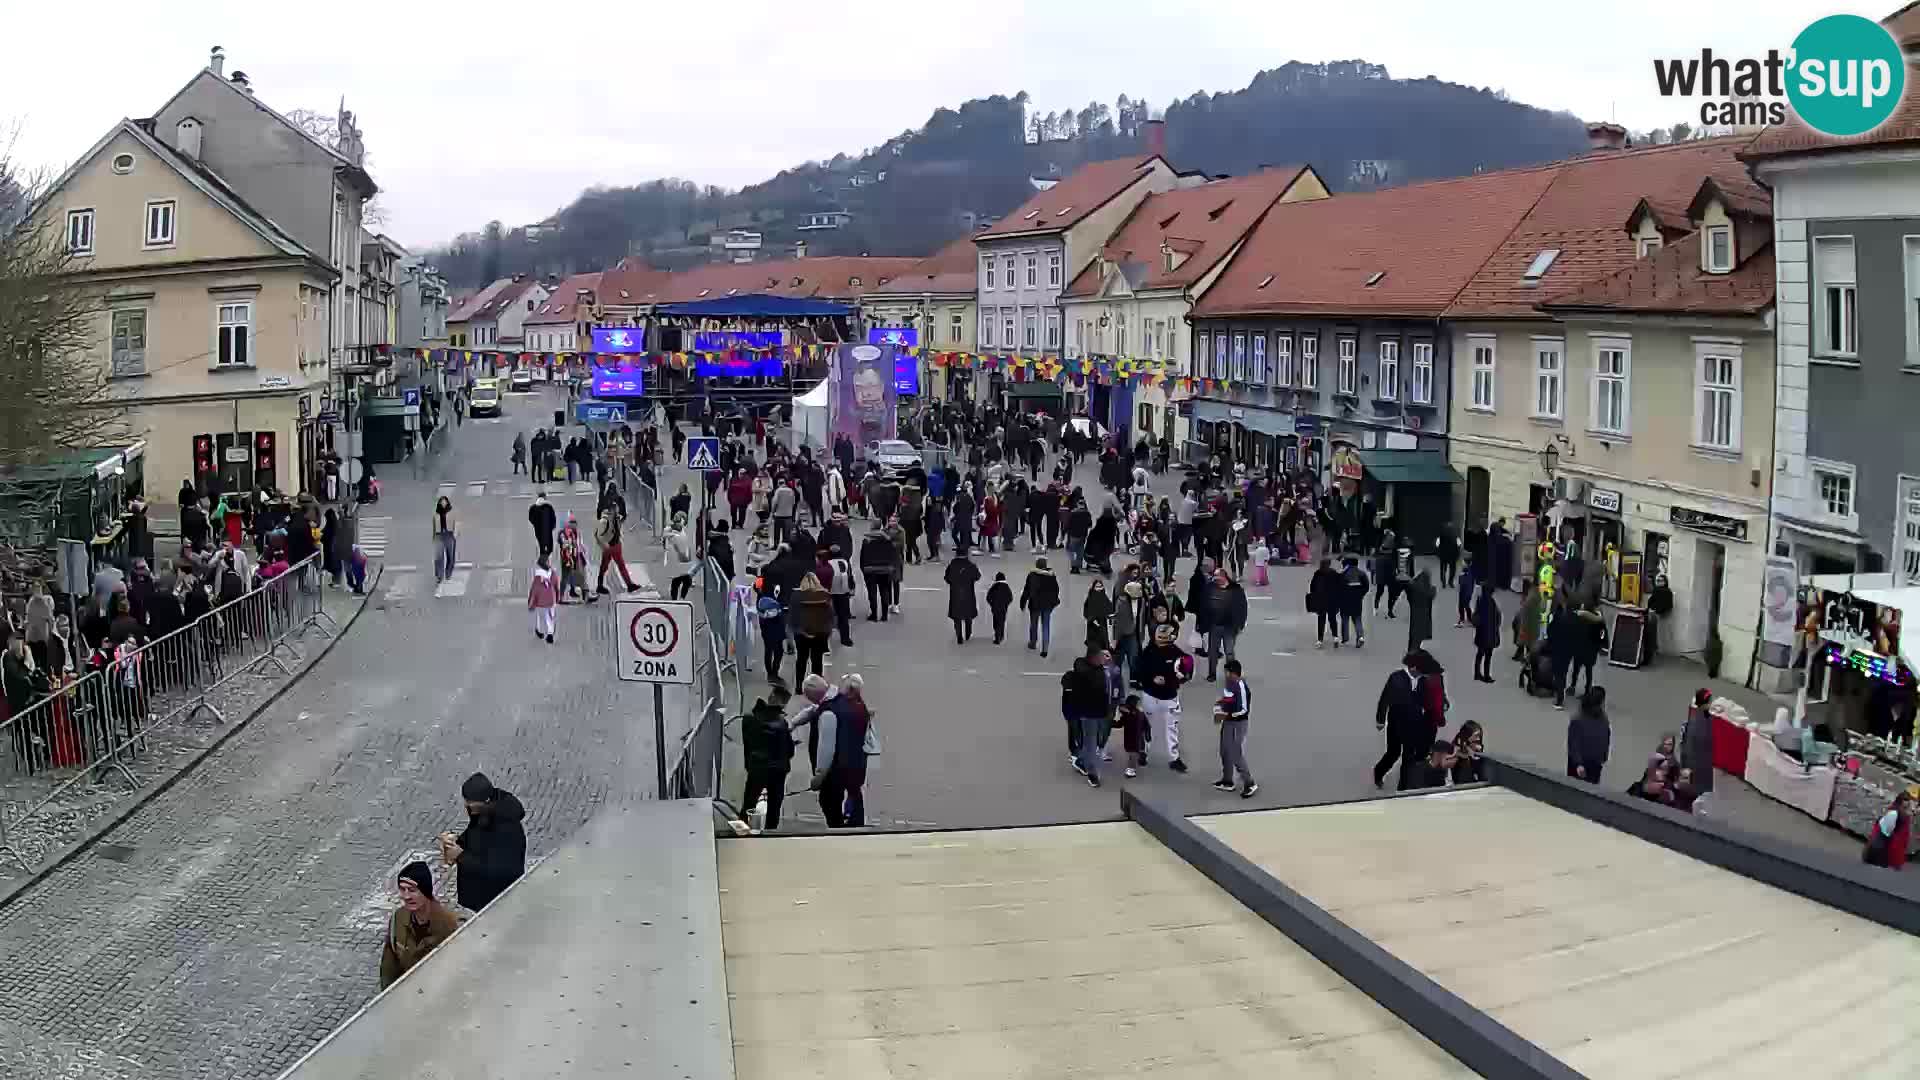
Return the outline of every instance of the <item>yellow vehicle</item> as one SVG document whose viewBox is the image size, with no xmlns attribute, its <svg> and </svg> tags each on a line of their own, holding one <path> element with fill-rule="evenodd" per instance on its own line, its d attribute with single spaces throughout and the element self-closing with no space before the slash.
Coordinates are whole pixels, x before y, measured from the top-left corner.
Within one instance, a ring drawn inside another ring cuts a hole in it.
<svg viewBox="0 0 1920 1080">
<path fill-rule="evenodd" d="M 486 416 L 499 416 L 501 412 L 501 393 L 498 379 L 492 378 L 475 379 L 469 400 L 469 414 L 475 417 Z"/>
</svg>

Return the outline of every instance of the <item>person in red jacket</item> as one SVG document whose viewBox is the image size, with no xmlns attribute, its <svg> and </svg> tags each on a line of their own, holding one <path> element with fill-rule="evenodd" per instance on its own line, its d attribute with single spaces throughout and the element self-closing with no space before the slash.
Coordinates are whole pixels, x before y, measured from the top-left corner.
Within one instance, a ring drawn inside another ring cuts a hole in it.
<svg viewBox="0 0 1920 1080">
<path fill-rule="evenodd" d="M 984 541 L 988 552 L 994 557 L 999 557 L 1000 553 L 996 545 L 1000 531 L 1002 511 L 1000 501 L 997 495 L 988 493 L 982 502 L 981 511 L 982 521 L 980 527 L 980 534 Z"/>
<path fill-rule="evenodd" d="M 1899 871 L 1906 863 L 1911 842 L 1913 803 L 1911 793 L 1903 790 L 1895 796 L 1886 814 L 1877 820 L 1870 831 L 1863 858 L 1866 863 Z"/>
</svg>

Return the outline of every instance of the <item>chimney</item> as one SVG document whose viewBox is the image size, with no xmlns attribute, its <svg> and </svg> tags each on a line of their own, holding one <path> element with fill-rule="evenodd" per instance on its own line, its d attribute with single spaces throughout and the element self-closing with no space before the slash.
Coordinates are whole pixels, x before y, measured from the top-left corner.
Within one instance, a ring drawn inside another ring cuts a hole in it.
<svg viewBox="0 0 1920 1080">
<path fill-rule="evenodd" d="M 1591 151 L 1620 150 L 1626 147 L 1627 131 L 1623 126 L 1610 122 L 1593 122 L 1586 125 Z"/>
<path fill-rule="evenodd" d="M 201 160 L 202 144 L 202 126 L 194 117 L 186 117 L 177 122 L 174 147 L 179 153 L 192 160 L 197 161 Z"/>
<path fill-rule="evenodd" d="M 807 242 L 803 239 L 796 242 L 794 246 L 794 258 L 799 259 L 804 259 L 807 255 Z"/>
<path fill-rule="evenodd" d="M 1164 156 L 1166 151 L 1165 140 L 1165 119 L 1150 119 L 1144 123 L 1144 154 Z"/>
<path fill-rule="evenodd" d="M 209 69 L 215 76 L 224 77 L 224 67 L 225 55 L 223 47 L 215 45 L 211 50 L 209 65 Z"/>
<path fill-rule="evenodd" d="M 236 70 L 230 77 L 230 82 L 243 92 L 251 95 L 252 93 L 249 77 L 242 71 Z"/>
</svg>

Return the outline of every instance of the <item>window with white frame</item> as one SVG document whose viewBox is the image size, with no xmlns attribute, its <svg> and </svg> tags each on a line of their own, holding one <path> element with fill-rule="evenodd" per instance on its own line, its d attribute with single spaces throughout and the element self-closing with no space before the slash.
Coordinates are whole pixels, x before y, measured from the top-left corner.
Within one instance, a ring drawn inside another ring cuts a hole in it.
<svg viewBox="0 0 1920 1080">
<path fill-rule="evenodd" d="M 1115 320 L 1115 355 L 1122 357 L 1128 357 L 1128 329 L 1126 321 L 1124 317 Z"/>
<path fill-rule="evenodd" d="M 147 312 L 143 309 L 118 309 L 111 312 L 111 374 L 116 377 L 145 374 L 145 354 L 147 327 Z"/>
<path fill-rule="evenodd" d="M 1158 320 L 1144 319 L 1143 324 L 1142 355 L 1146 358 L 1150 358 L 1156 355 Z"/>
<path fill-rule="evenodd" d="M 216 355 L 217 365 L 222 367 L 245 366 L 252 363 L 251 341 L 252 319 L 252 302 L 220 303 L 217 310 Z"/>
<path fill-rule="evenodd" d="M 964 321 L 962 311 L 955 310 L 949 312 L 949 343 L 956 345 L 962 342 Z"/>
<path fill-rule="evenodd" d="M 1380 341 L 1379 346 L 1379 359 L 1375 397 L 1383 399 L 1394 399 L 1398 397 L 1399 377 L 1400 341 Z"/>
<path fill-rule="evenodd" d="M 1630 340 L 1625 338 L 1595 338 L 1593 344 L 1593 364 L 1591 393 L 1592 405 L 1590 423 L 1595 432 L 1625 435 L 1630 432 Z"/>
<path fill-rule="evenodd" d="M 1636 258 L 1643 258 L 1660 250 L 1662 246 L 1663 240 L 1659 234 L 1638 237 L 1636 241 Z"/>
<path fill-rule="evenodd" d="M 1024 315 L 1023 326 L 1023 347 L 1028 348 L 1033 348 L 1037 346 L 1037 315 L 1033 312 L 1029 312 Z"/>
<path fill-rule="evenodd" d="M 1816 355 L 1850 358 L 1856 356 L 1856 275 L 1854 238 L 1850 236 L 1814 237 L 1812 248 L 1815 283 L 1816 323 L 1813 346 Z"/>
<path fill-rule="evenodd" d="M 67 248 L 70 254 L 81 255 L 91 255 L 94 250 L 94 211 L 90 209 L 68 210 L 67 219 Z"/>
<path fill-rule="evenodd" d="M 1533 343 L 1534 359 L 1534 396 L 1532 416 L 1542 419 L 1563 419 L 1564 399 L 1564 341 L 1557 339 L 1536 339 Z"/>
<path fill-rule="evenodd" d="M 1046 312 L 1045 325 L 1045 348 L 1049 350 L 1058 350 L 1060 343 L 1060 313 L 1056 310 L 1050 310 Z"/>
<path fill-rule="evenodd" d="M 1734 240 L 1732 227 L 1728 225 L 1708 227 L 1705 232 L 1705 263 L 1704 268 L 1707 272 L 1719 274 L 1730 272 L 1734 267 Z"/>
<path fill-rule="evenodd" d="M 1900 482 L 1899 523 L 1898 541 L 1901 565 L 1905 584 L 1910 585 L 1920 584 L 1920 479 L 1902 478 Z"/>
<path fill-rule="evenodd" d="M 1468 339 L 1471 359 L 1470 364 L 1470 408 L 1492 412 L 1496 407 L 1495 391 L 1497 368 L 1496 339 L 1491 336 L 1473 336 Z"/>
<path fill-rule="evenodd" d="M 145 228 L 144 247 L 170 247 L 174 242 L 177 204 L 175 200 L 152 200 L 145 204 Z"/>
<path fill-rule="evenodd" d="M 1293 337 L 1289 334 L 1275 334 L 1273 341 L 1273 385 L 1287 387 L 1294 385 L 1293 348 Z"/>
<path fill-rule="evenodd" d="M 1037 274 L 1038 260 L 1036 255 L 1028 254 L 1025 258 L 1026 283 L 1028 287 L 1037 287 Z"/>
<path fill-rule="evenodd" d="M 996 287 L 995 261 L 990 257 L 982 259 L 982 291 L 993 291 Z"/>
<path fill-rule="evenodd" d="M 1247 333 L 1243 331 L 1234 333 L 1232 341 L 1232 362 L 1230 378 L 1235 381 L 1245 382 L 1248 378 Z"/>
<path fill-rule="evenodd" d="M 1417 342 L 1412 345 L 1411 379 L 1409 389 L 1409 401 L 1419 404 L 1431 404 L 1433 400 L 1434 362 L 1434 345 L 1430 342 Z"/>
<path fill-rule="evenodd" d="M 1300 373 L 1299 384 L 1303 389 L 1316 390 L 1318 385 L 1318 349 L 1319 339 L 1317 334 L 1302 336 L 1299 341 L 1300 361 Z"/>
<path fill-rule="evenodd" d="M 1001 311 L 1002 347 L 1013 348 L 1017 347 L 1016 326 L 1016 314 L 1015 309 L 1004 307 Z"/>
<path fill-rule="evenodd" d="M 1061 284 L 1062 262 L 1062 253 L 1055 251 L 1048 254 L 1048 282 L 1049 286 L 1058 288 Z"/>
<path fill-rule="evenodd" d="M 1263 333 L 1254 333 L 1250 343 L 1251 355 L 1250 380 L 1257 385 L 1265 385 L 1268 381 L 1267 348 L 1267 335 Z"/>
<path fill-rule="evenodd" d="M 1357 340 L 1350 337 L 1342 337 L 1337 340 L 1337 370 L 1336 393 L 1354 395 L 1358 394 Z"/>
<path fill-rule="evenodd" d="M 1741 407 L 1741 351 L 1737 345 L 1696 342 L 1695 444 L 1706 449 L 1737 452 L 1741 449 L 1740 429 Z"/>
<path fill-rule="evenodd" d="M 1855 501 L 1856 471 L 1852 464 L 1809 457 L 1808 465 L 1811 478 L 1812 514 L 1821 520 L 1851 530 L 1857 528 L 1858 520 Z"/>
<path fill-rule="evenodd" d="M 1202 332 L 1197 335 L 1197 347 L 1196 356 L 1198 360 L 1194 374 L 1203 377 L 1209 377 L 1212 373 L 1206 366 L 1210 351 L 1211 338 L 1208 333 Z"/>
<path fill-rule="evenodd" d="M 1229 339 L 1228 334 L 1223 332 L 1215 334 L 1214 341 L 1214 350 L 1212 376 L 1217 379 L 1230 378 L 1229 357 L 1228 359 Z"/>
<path fill-rule="evenodd" d="M 1009 255 L 1003 258 L 1001 267 L 1006 289 L 1013 289 L 1017 288 L 1016 267 L 1016 261 L 1014 256 Z"/>
<path fill-rule="evenodd" d="M 993 322 L 994 316 L 991 309 L 981 309 L 979 316 L 978 344 L 983 347 L 991 346 L 994 340 L 993 329 Z"/>
</svg>

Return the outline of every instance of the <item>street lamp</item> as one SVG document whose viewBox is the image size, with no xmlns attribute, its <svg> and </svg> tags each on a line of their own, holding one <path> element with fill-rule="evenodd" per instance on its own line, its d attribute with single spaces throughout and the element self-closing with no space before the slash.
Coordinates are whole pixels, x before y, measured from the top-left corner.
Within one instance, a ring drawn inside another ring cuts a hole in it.
<svg viewBox="0 0 1920 1080">
<path fill-rule="evenodd" d="M 1559 459 L 1559 451 L 1553 443 L 1549 442 L 1538 454 L 1547 477 L 1551 481 L 1556 472 Z"/>
</svg>

